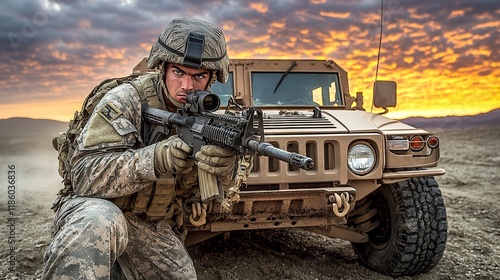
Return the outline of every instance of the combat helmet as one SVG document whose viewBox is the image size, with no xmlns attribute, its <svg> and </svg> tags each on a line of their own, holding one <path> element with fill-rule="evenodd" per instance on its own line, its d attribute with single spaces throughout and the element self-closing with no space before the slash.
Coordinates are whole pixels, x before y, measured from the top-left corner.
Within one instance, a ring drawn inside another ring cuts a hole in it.
<svg viewBox="0 0 500 280">
<path fill-rule="evenodd" d="M 222 83 L 227 81 L 229 70 L 229 58 L 227 54 L 225 39 L 223 32 L 217 27 L 207 22 L 197 19 L 179 18 L 173 20 L 166 28 L 164 32 L 159 36 L 158 41 L 154 43 L 151 49 L 148 60 L 148 68 L 153 69 L 165 62 L 170 62 L 197 69 L 202 68 L 216 71 L 211 81 L 217 80 Z"/>
</svg>

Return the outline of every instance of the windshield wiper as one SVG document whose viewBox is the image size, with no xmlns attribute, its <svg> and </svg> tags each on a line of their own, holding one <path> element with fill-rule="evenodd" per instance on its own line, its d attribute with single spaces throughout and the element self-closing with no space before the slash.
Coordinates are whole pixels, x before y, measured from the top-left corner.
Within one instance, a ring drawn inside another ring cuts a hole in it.
<svg viewBox="0 0 500 280">
<path fill-rule="evenodd" d="M 286 71 L 281 77 L 275 88 L 273 92 L 273 94 L 276 93 L 277 90 L 283 81 L 286 76 L 290 73 L 293 68 L 297 65 L 296 61 L 292 61 L 292 63 L 288 69 Z"/>
</svg>

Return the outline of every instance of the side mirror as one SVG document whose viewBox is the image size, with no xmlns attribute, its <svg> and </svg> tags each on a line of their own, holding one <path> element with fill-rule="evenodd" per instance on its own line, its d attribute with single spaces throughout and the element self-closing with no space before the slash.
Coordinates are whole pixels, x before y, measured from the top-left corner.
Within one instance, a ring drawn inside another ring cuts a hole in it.
<svg viewBox="0 0 500 280">
<path fill-rule="evenodd" d="M 374 93 L 373 98 L 374 106 L 378 108 L 382 108 L 395 107 L 397 102 L 397 87 L 396 82 L 392 81 L 375 81 L 374 86 Z"/>
</svg>

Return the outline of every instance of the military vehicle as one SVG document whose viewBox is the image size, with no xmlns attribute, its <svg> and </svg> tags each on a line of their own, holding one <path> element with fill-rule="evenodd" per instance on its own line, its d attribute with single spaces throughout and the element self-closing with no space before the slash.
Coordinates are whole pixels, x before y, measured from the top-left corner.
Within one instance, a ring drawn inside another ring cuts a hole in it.
<svg viewBox="0 0 500 280">
<path fill-rule="evenodd" d="M 260 107 L 263 112 L 265 140 L 278 148 L 308 156 L 314 160 L 316 166 L 311 170 L 303 170 L 269 157 L 255 157 L 252 170 L 248 177 L 247 187 L 240 190 L 240 200 L 233 205 L 229 213 L 216 206 L 207 213 L 206 222 L 201 227 L 184 223 L 189 229 L 185 245 L 191 245 L 225 232 L 241 230 L 300 228 L 334 238 L 340 238 L 351 242 L 361 264 L 371 269 L 391 276 L 414 275 L 426 272 L 434 268 L 443 255 L 447 238 L 447 217 L 442 195 L 434 176 L 443 175 L 446 171 L 437 167 L 440 155 L 438 138 L 430 133 L 364 109 L 362 92 L 353 97 L 349 94 L 348 73 L 332 60 L 268 60 L 249 59 L 231 61 L 228 83 L 212 85 L 211 91 L 218 94 L 224 105 L 232 96 L 238 105 Z M 374 85 L 374 106 L 384 113 L 391 107 L 396 106 L 396 83 L 389 81 L 376 81 Z M 137 66 L 136 72 L 144 67 L 144 62 Z M 188 213 L 192 210 L 188 207 L 184 210 Z"/>
</svg>

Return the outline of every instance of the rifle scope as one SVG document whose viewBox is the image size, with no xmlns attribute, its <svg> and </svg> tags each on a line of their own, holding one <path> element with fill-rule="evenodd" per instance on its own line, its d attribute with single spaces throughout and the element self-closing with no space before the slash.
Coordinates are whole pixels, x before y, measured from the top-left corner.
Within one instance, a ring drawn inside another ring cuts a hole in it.
<svg viewBox="0 0 500 280">
<path fill-rule="evenodd" d="M 219 96 L 209 91 L 196 90 L 187 94 L 187 101 L 184 107 L 185 111 L 193 113 L 212 112 L 216 111 L 220 105 L 220 100 Z"/>
</svg>

